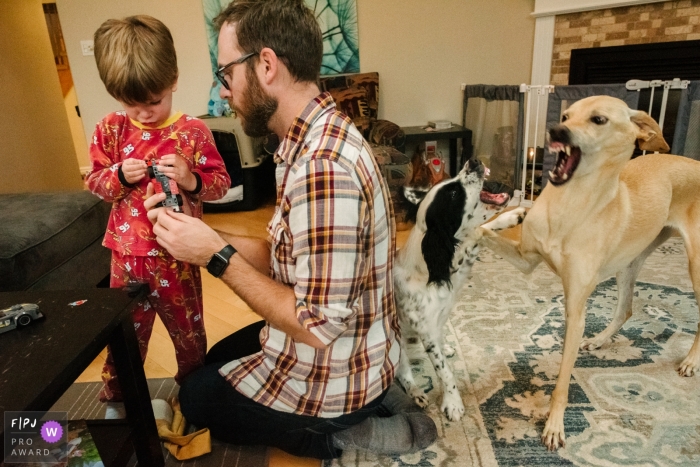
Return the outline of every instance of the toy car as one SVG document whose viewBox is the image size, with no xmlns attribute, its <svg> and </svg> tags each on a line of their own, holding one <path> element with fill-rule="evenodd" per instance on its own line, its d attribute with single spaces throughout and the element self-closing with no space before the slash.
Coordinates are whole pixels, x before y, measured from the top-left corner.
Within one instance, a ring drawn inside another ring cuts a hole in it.
<svg viewBox="0 0 700 467">
<path fill-rule="evenodd" d="M 24 303 L 22 304 L 17 304 L 7 308 L 0 310 L 0 333 L 2 333 L 15 329 L 15 328 L 29 325 L 31 322 L 44 316 L 39 310 L 38 304 Z"/>
<path fill-rule="evenodd" d="M 176 212 L 183 212 L 181 207 L 183 203 L 182 195 L 180 193 L 176 182 L 160 172 L 157 167 L 157 162 L 155 159 L 147 160 L 147 169 L 149 177 L 156 180 L 155 189 L 156 193 L 166 193 L 166 199 L 159 204 L 159 206 L 170 207 Z"/>
</svg>

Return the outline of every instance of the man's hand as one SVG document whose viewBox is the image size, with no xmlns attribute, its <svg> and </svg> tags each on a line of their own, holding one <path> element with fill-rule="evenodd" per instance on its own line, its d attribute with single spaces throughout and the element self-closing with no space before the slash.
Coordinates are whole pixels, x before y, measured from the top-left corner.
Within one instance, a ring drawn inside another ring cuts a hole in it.
<svg viewBox="0 0 700 467">
<path fill-rule="evenodd" d="M 160 193 L 156 194 L 154 184 L 159 183 L 153 179 L 147 186 L 146 197 L 144 205 L 148 211 L 148 216 L 152 223 L 155 223 L 156 217 L 151 218 L 151 215 L 158 216 L 151 213 L 154 211 L 167 208 L 157 205 L 161 202 L 164 201 L 166 197 L 166 193 Z M 179 193 L 183 198 L 183 203 L 181 207 L 183 213 L 189 216 L 192 216 L 192 212 L 185 193 Z M 175 208 L 168 208 L 168 210 L 172 210 Z"/>
<path fill-rule="evenodd" d="M 147 170 L 147 165 L 145 161 L 138 159 L 127 159 L 122 162 L 121 168 L 125 179 L 129 184 L 135 184 L 146 176 Z"/>
<path fill-rule="evenodd" d="M 205 266 L 214 254 L 228 244 L 212 229 L 201 220 L 182 213 L 176 213 L 168 209 L 155 207 L 158 203 L 164 200 L 165 194 L 154 194 L 153 188 L 150 184 L 146 193 L 150 196 L 145 200 L 144 205 L 148 211 L 149 220 L 154 224 L 153 229 L 157 242 L 169 252 L 175 259 L 200 266 Z"/>
<path fill-rule="evenodd" d="M 158 160 L 158 170 L 175 181 L 178 185 L 186 191 L 191 191 L 195 189 L 197 185 L 197 180 L 193 173 L 191 172 L 185 159 L 175 154 L 169 154 L 162 157 Z"/>
</svg>

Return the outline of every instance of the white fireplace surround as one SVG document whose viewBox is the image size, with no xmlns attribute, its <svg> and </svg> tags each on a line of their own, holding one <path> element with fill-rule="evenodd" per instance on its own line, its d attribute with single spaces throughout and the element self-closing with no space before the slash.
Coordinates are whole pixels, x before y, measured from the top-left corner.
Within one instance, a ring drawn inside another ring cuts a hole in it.
<svg viewBox="0 0 700 467">
<path fill-rule="evenodd" d="M 555 27 L 555 16 L 563 14 L 628 6 L 661 2 L 669 0 L 535 0 L 535 7 L 532 16 L 536 18 L 532 68 L 531 85 L 546 85 L 550 84 L 552 57 Z"/>
</svg>

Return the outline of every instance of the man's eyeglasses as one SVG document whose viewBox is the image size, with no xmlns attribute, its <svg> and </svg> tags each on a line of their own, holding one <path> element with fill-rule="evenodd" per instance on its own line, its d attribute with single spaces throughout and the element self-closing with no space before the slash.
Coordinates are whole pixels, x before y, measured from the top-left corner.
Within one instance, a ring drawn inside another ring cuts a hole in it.
<svg viewBox="0 0 700 467">
<path fill-rule="evenodd" d="M 215 73 L 216 77 L 225 88 L 230 91 L 231 90 L 227 81 L 225 77 L 225 70 L 230 67 L 234 65 L 239 64 L 244 62 L 251 57 L 258 54 L 258 52 L 254 52 L 243 55 L 237 59 L 229 63 L 218 68 L 218 69 Z"/>
</svg>

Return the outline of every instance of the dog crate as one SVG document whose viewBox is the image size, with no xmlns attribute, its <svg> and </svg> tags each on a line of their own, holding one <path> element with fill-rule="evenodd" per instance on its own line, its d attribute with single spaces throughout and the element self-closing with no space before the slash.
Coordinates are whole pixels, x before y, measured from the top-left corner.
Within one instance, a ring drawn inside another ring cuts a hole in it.
<svg viewBox="0 0 700 467">
<path fill-rule="evenodd" d="M 229 212 L 254 210 L 267 200 L 274 196 L 275 190 L 274 163 L 271 157 L 277 146 L 277 138 L 274 134 L 266 138 L 251 138 L 244 133 L 239 119 L 232 117 L 200 117 L 212 132 L 216 146 L 223 159 L 228 173 L 231 178 L 231 186 L 226 194 L 222 199 L 214 201 L 207 201 L 203 203 L 205 213 Z"/>
</svg>

